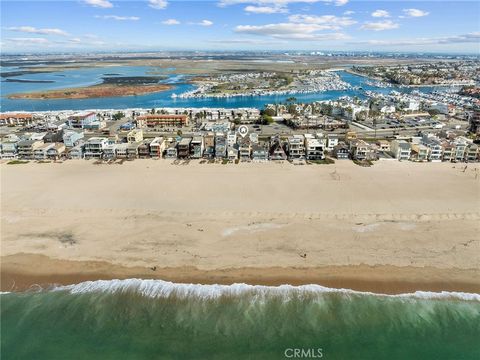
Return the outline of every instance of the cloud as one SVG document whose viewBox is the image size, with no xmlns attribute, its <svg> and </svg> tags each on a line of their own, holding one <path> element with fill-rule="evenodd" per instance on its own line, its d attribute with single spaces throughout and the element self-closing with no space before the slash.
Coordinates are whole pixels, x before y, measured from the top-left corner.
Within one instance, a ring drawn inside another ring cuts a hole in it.
<svg viewBox="0 0 480 360">
<path fill-rule="evenodd" d="M 149 0 L 149 6 L 152 8 L 161 10 L 165 9 L 168 5 L 168 1 L 166 0 Z"/>
<path fill-rule="evenodd" d="M 6 38 L 7 42 L 16 44 L 17 45 L 43 45 L 51 43 L 48 39 L 44 38 L 40 38 L 22 37 L 19 37 L 15 38 Z"/>
<path fill-rule="evenodd" d="M 199 22 L 192 22 L 188 23 L 191 25 L 206 26 L 204 27 L 212 26 L 213 24 L 213 22 L 209 20 L 203 20 Z"/>
<path fill-rule="evenodd" d="M 85 2 L 86 4 L 94 7 L 105 8 L 112 8 L 113 6 L 113 5 L 110 1 L 106 0 L 84 0 L 84 4 Z"/>
<path fill-rule="evenodd" d="M 234 44 L 240 44 L 261 45 L 268 45 L 285 44 L 289 43 L 287 41 L 275 40 L 269 40 L 253 39 L 247 38 L 249 39 L 221 39 L 223 40 L 216 39 L 208 40 L 209 43 L 221 44 L 225 45 Z"/>
<path fill-rule="evenodd" d="M 52 28 L 47 28 L 39 29 L 34 27 L 28 26 L 21 26 L 19 27 L 11 27 L 7 28 L 8 30 L 18 32 L 37 34 L 48 35 L 53 35 L 66 36 L 69 34 L 68 33 L 60 29 Z"/>
<path fill-rule="evenodd" d="M 386 18 L 390 17 L 390 15 L 388 11 L 384 10 L 377 10 L 371 13 L 372 18 L 373 17 L 382 18 Z"/>
<path fill-rule="evenodd" d="M 346 16 L 355 14 L 355 11 L 348 10 L 350 11 L 346 11 L 342 14 L 345 15 L 346 15 Z"/>
<path fill-rule="evenodd" d="M 348 3 L 348 0 L 219 0 L 218 5 L 221 7 L 230 6 L 228 5 L 249 4 L 256 5 L 260 7 L 267 7 L 265 6 L 273 7 L 286 8 L 289 4 L 296 3 L 315 3 L 319 2 L 330 3 L 334 4 L 337 6 L 342 6 Z"/>
<path fill-rule="evenodd" d="M 390 20 L 384 20 L 386 21 L 372 22 L 368 22 L 364 23 L 361 27 L 361 29 L 368 30 L 379 31 L 395 29 L 399 27 L 400 26 L 396 23 L 395 23 Z"/>
<path fill-rule="evenodd" d="M 328 29 L 337 30 L 343 27 L 349 26 L 358 23 L 349 17 L 339 17 L 332 15 L 324 15 L 320 16 L 312 15 L 296 15 L 292 15 L 288 17 L 289 21 L 295 23 L 312 24 L 323 25 L 324 29 Z"/>
<path fill-rule="evenodd" d="M 301 40 L 317 41 L 330 40 L 339 40 L 348 38 L 344 33 L 329 33 L 319 34 L 318 31 L 329 29 L 331 29 L 330 25 L 295 23 L 291 22 L 289 23 L 281 23 L 261 25 L 260 26 L 252 25 L 240 25 L 235 28 L 235 32 L 247 34 L 269 36 L 276 39 Z"/>
<path fill-rule="evenodd" d="M 99 16 L 101 15 L 96 15 L 95 18 L 111 19 L 119 21 L 138 21 L 140 18 L 136 16 L 123 16 L 111 15 L 107 15 Z"/>
<path fill-rule="evenodd" d="M 409 8 L 411 9 L 403 9 L 403 12 L 409 17 L 423 17 L 429 15 L 429 12 L 413 8 Z"/>
<path fill-rule="evenodd" d="M 168 19 L 161 22 L 163 23 L 161 24 L 166 25 L 179 25 L 180 23 L 181 22 L 175 19 Z"/>
<path fill-rule="evenodd" d="M 394 40 L 371 40 L 365 41 L 355 42 L 355 44 L 364 44 L 382 46 L 412 46 L 433 45 L 437 45 L 467 43 L 478 43 L 480 40 L 480 32 L 475 32 L 466 34 L 445 37 L 423 38 L 406 39 Z"/>
<path fill-rule="evenodd" d="M 255 6 L 249 5 L 244 8 L 244 11 L 249 13 L 262 14 L 285 13 L 289 11 L 286 7 L 278 6 Z"/>
</svg>

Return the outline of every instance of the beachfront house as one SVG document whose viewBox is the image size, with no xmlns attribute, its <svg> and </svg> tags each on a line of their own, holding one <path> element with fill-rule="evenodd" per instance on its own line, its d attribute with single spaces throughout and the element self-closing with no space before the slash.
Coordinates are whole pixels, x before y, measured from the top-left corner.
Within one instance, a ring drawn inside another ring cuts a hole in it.
<svg viewBox="0 0 480 360">
<path fill-rule="evenodd" d="M 204 152 L 204 140 L 202 136 L 194 136 L 191 142 L 190 147 L 190 157 L 194 159 L 198 159 L 202 157 Z"/>
<path fill-rule="evenodd" d="M 232 160 L 231 161 L 239 159 L 238 158 L 239 151 L 238 148 L 238 144 L 233 144 L 232 146 L 228 146 L 227 151 L 227 156 L 228 160 Z"/>
<path fill-rule="evenodd" d="M 84 158 L 88 159 L 91 158 L 100 158 L 102 157 L 104 148 L 106 147 L 108 143 L 108 139 L 103 137 L 92 137 L 85 142 L 84 147 Z"/>
<path fill-rule="evenodd" d="M 360 161 L 367 160 L 376 160 L 376 152 L 373 146 L 363 140 L 359 139 L 355 139 L 351 141 L 350 142 L 350 151 L 353 159 L 356 160 Z"/>
<path fill-rule="evenodd" d="M 321 160 L 325 158 L 324 152 L 325 150 L 323 145 L 321 141 L 313 136 L 312 134 L 305 134 L 305 147 L 306 159 L 311 160 Z"/>
<path fill-rule="evenodd" d="M 64 143 L 67 148 L 71 148 L 79 144 L 84 137 L 84 133 L 82 132 L 78 132 L 70 130 L 65 130 L 63 133 L 62 137 Z"/>
<path fill-rule="evenodd" d="M 411 160 L 414 161 L 418 161 L 422 162 L 423 161 L 427 161 L 429 153 L 428 148 L 428 147 L 422 144 L 412 144 L 411 147 Z"/>
<path fill-rule="evenodd" d="M 34 154 L 35 150 L 36 150 L 43 146 L 44 142 L 43 140 L 34 140 L 28 139 L 30 140 L 23 140 L 19 141 L 17 145 L 18 151 L 18 157 L 22 159 L 34 159 Z"/>
<path fill-rule="evenodd" d="M 211 133 L 208 133 L 203 136 L 204 146 L 204 151 L 203 156 L 206 158 L 210 159 L 214 158 L 215 152 L 215 138 L 214 133 L 209 132 Z"/>
<path fill-rule="evenodd" d="M 163 154 L 165 150 L 166 142 L 165 142 L 163 137 L 155 137 L 150 144 L 150 156 L 153 158 L 162 158 Z"/>
<path fill-rule="evenodd" d="M 133 159 L 138 158 L 138 154 L 139 146 L 140 146 L 142 142 L 140 140 L 139 142 L 129 143 L 127 143 L 127 158 L 129 159 Z"/>
<path fill-rule="evenodd" d="M 269 156 L 270 160 L 286 160 L 287 156 L 283 146 L 281 138 L 277 135 L 271 137 L 270 141 L 269 152 Z"/>
<path fill-rule="evenodd" d="M 1 158 L 4 159 L 13 159 L 17 158 L 18 150 L 18 145 L 17 145 L 19 141 L 14 139 L 8 139 L 4 141 L 2 141 L 1 148 Z"/>
<path fill-rule="evenodd" d="M 295 134 L 295 135 L 289 137 L 287 141 L 288 158 L 292 160 L 295 159 L 305 159 L 305 139 L 304 135 L 299 134 Z"/>
<path fill-rule="evenodd" d="M 409 160 L 411 155 L 411 144 L 407 142 L 404 140 L 393 140 L 391 143 L 391 152 L 394 157 L 399 161 L 404 160 Z"/>
<path fill-rule="evenodd" d="M 165 153 L 165 158 L 170 159 L 176 159 L 177 157 L 178 152 L 177 151 L 177 142 L 175 141 L 172 142 L 167 145 Z"/>
<path fill-rule="evenodd" d="M 110 143 L 106 145 L 103 152 L 103 158 L 106 160 L 112 160 L 116 159 L 116 154 L 117 144 L 111 143 Z"/>
<path fill-rule="evenodd" d="M 66 149 L 65 145 L 62 143 L 54 143 L 53 146 L 48 149 L 46 153 L 46 157 L 49 159 L 53 160 L 57 160 L 64 156 Z"/>
<path fill-rule="evenodd" d="M 227 154 L 227 147 L 226 138 L 224 134 L 222 133 L 217 133 L 215 136 L 215 158 L 225 158 Z"/>
<path fill-rule="evenodd" d="M 442 146 L 440 141 L 441 140 L 436 137 L 430 136 L 423 136 L 422 139 L 422 144 L 426 146 L 428 149 L 428 160 L 434 162 L 440 162 L 442 159 L 442 153 L 443 151 Z"/>
<path fill-rule="evenodd" d="M 138 147 L 138 157 L 141 158 L 146 158 L 150 157 L 150 145 L 153 140 L 154 139 L 145 139 L 141 141 Z"/>
<path fill-rule="evenodd" d="M 128 144 L 126 143 L 121 143 L 116 145 L 116 158 L 123 159 L 124 159 L 128 157 Z"/>
<path fill-rule="evenodd" d="M 82 159 L 83 157 L 84 148 L 83 147 L 83 143 L 80 143 L 72 148 L 71 147 L 67 153 L 67 157 L 70 159 Z"/>
<path fill-rule="evenodd" d="M 253 161 L 258 162 L 264 162 L 268 161 L 268 152 L 265 147 L 258 144 L 254 144 L 253 146 L 252 144 L 252 157 Z"/>
<path fill-rule="evenodd" d="M 350 150 L 348 146 L 345 143 L 341 142 L 335 146 L 332 152 L 334 157 L 337 159 L 341 160 L 342 159 L 349 159 L 350 155 Z"/>
<path fill-rule="evenodd" d="M 465 154 L 465 160 L 470 162 L 477 161 L 479 160 L 480 152 L 480 147 L 478 144 L 472 143 L 467 147 Z"/>
<path fill-rule="evenodd" d="M 468 146 L 470 142 L 470 140 L 464 137 L 458 136 L 453 142 L 455 145 L 455 150 L 454 159 L 452 160 L 459 162 L 464 160 L 466 151 Z"/>
<path fill-rule="evenodd" d="M 443 141 L 441 145 L 442 145 L 442 161 L 450 162 L 454 160 L 456 150 L 454 144 L 447 141 Z"/>
<path fill-rule="evenodd" d="M 251 142 L 247 139 L 243 139 L 239 140 L 238 147 L 239 159 L 242 161 L 248 161 L 251 159 L 252 147 Z"/>
<path fill-rule="evenodd" d="M 192 138 L 188 137 L 183 137 L 179 142 L 177 146 L 177 157 L 180 158 L 184 159 L 190 157 L 190 147 L 192 140 Z"/>
</svg>

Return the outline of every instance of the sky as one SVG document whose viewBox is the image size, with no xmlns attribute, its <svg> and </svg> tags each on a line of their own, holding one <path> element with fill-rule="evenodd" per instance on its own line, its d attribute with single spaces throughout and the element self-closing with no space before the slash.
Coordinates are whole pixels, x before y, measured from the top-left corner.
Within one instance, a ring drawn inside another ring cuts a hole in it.
<svg viewBox="0 0 480 360">
<path fill-rule="evenodd" d="M 2 52 L 113 51 L 210 50 L 289 50 L 330 51 L 373 51 L 465 53 L 480 54 L 480 1 L 426 1 L 394 0 L 383 1 L 345 0 L 219 0 L 197 1 L 169 0 L 72 0 L 54 1 L 30 0 L 26 1 L 0 0 L 1 11 L 0 46 Z"/>
</svg>

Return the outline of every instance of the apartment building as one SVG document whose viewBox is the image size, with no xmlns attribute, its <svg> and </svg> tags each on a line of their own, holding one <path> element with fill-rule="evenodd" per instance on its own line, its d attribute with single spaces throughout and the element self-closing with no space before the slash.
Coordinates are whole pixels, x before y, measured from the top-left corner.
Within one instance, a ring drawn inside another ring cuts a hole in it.
<svg viewBox="0 0 480 360">
<path fill-rule="evenodd" d="M 97 121 L 97 117 L 96 113 L 92 112 L 78 112 L 68 117 L 67 123 L 69 127 L 74 128 L 88 128 Z"/>
<path fill-rule="evenodd" d="M 3 113 L 5 114 L 0 114 L 0 126 L 25 126 L 33 124 L 34 120 L 32 114 L 26 113 Z"/>
<path fill-rule="evenodd" d="M 189 115 L 180 115 L 158 114 L 153 114 L 151 115 L 146 115 L 137 117 L 136 121 L 138 127 L 143 128 L 152 128 L 175 127 L 181 127 L 189 125 Z"/>
</svg>

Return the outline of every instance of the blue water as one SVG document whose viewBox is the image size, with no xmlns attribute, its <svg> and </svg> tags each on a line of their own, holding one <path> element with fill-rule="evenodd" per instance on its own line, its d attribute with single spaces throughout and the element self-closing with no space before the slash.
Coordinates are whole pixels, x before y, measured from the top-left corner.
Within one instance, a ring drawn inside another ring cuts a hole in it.
<svg viewBox="0 0 480 360">
<path fill-rule="evenodd" d="M 0 111 L 42 111 L 71 109 L 75 110 L 96 109 L 146 108 L 159 107 L 222 107 L 227 108 L 250 107 L 262 108 L 267 103 L 280 103 L 293 95 L 276 95 L 249 97 L 185 99 L 171 99 L 173 93 L 179 94 L 191 90 L 195 86 L 185 83 L 185 75 L 169 74 L 170 69 L 162 69 L 143 66 L 113 66 L 115 67 L 87 68 L 48 73 L 31 74 L 18 76 L 12 79 L 43 80 L 56 81 L 52 83 L 19 83 L 2 81 L 0 85 L 1 90 Z M 164 92 L 135 96 L 88 99 L 60 99 L 50 100 L 7 99 L 8 94 L 94 85 L 102 82 L 102 78 L 105 74 L 114 73 L 123 76 L 138 76 L 151 75 L 148 71 L 155 71 L 169 76 L 167 80 L 161 82 L 173 85 L 172 89 Z M 344 91 L 330 91 L 315 93 L 294 95 L 298 101 L 305 102 L 334 99 L 344 96 L 357 96 L 364 99 L 363 91 L 355 90 L 348 90 Z M 370 90 L 385 93 L 391 92 L 392 88 L 377 88 L 365 84 L 365 78 L 344 72 L 339 72 L 340 76 L 353 86 L 359 86 L 366 90 Z M 3 67 L 2 72 L 18 70 L 18 68 L 7 68 Z M 422 88 L 422 91 L 431 91 L 431 88 Z M 401 89 L 401 91 L 409 91 L 412 89 Z"/>
<path fill-rule="evenodd" d="M 239 284 L 229 286 L 174 284 L 157 280 L 120 280 L 89 282 L 49 291 L 1 294 L 1 359 L 35 359 L 39 360 L 94 359 L 130 360 L 135 359 L 216 359 L 220 360 L 253 359 L 287 359 L 294 349 L 313 350 L 325 359 L 366 360 L 453 360 L 480 359 L 480 304 L 478 295 L 451 293 L 410 294 L 403 296 L 382 296 L 323 288 L 315 285 L 302 286 L 258 287 Z"/>
</svg>

